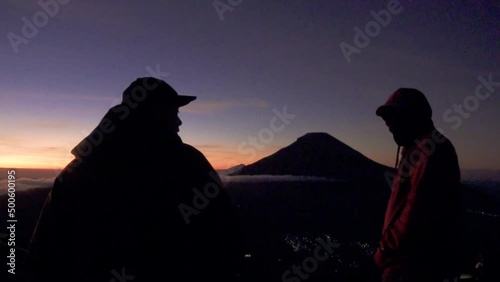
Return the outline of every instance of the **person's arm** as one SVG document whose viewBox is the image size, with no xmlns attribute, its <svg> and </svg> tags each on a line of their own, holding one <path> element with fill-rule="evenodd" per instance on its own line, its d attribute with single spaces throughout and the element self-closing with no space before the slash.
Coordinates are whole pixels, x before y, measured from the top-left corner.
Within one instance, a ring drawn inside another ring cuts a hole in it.
<svg viewBox="0 0 500 282">
<path fill-rule="evenodd" d="M 238 211 L 234 205 L 230 196 L 223 185 L 220 178 L 209 162 L 200 152 L 196 151 L 195 155 L 198 160 L 193 162 L 198 164 L 197 169 L 197 183 L 196 187 L 203 193 L 208 192 L 212 195 L 206 195 L 209 201 L 208 205 L 200 211 L 198 215 L 194 216 L 188 227 L 192 229 L 197 234 L 204 234 L 202 240 L 206 240 L 201 248 L 208 253 L 207 260 L 207 264 L 212 265 L 210 270 L 216 273 L 221 278 L 226 275 L 235 275 L 235 271 L 239 268 L 239 262 L 243 256 L 241 248 L 243 238 L 239 221 Z"/>
<path fill-rule="evenodd" d="M 48 266 L 50 265 L 51 257 L 51 248 L 52 242 L 51 231 L 54 226 L 54 218 L 52 212 L 52 205 L 51 196 L 52 192 L 50 192 L 47 197 L 38 219 L 36 226 L 34 230 L 29 244 L 27 256 L 25 261 L 31 275 L 32 275 L 41 281 L 47 281 L 47 276 Z"/>
<path fill-rule="evenodd" d="M 77 179 L 70 173 L 64 173 L 64 180 L 56 179 L 43 207 L 29 246 L 27 262 L 31 271 L 42 281 L 53 281 L 59 277 L 67 276 L 66 272 L 70 273 L 79 267 L 83 269 L 85 266 L 81 264 L 78 258 L 84 255 L 82 251 L 89 250 L 87 242 L 90 238 L 85 238 L 81 231 L 85 230 L 82 215 L 90 212 L 83 207 L 85 200 L 82 195 L 89 192 L 85 191 L 86 183 L 79 178 Z"/>
<path fill-rule="evenodd" d="M 451 200 L 449 194 L 456 181 L 454 174 L 453 160 L 453 156 L 439 150 L 439 147 L 428 159 L 424 167 L 420 170 L 414 170 L 408 180 L 411 187 L 404 206 L 400 214 L 396 219 L 393 224 L 389 226 L 381 241 L 381 249 L 387 252 L 398 252 L 410 249 L 420 251 L 424 248 L 429 247 L 428 243 L 432 242 L 432 238 L 435 234 L 436 228 L 439 229 L 439 224 L 445 224 L 442 220 L 449 211 L 447 209 Z"/>
</svg>

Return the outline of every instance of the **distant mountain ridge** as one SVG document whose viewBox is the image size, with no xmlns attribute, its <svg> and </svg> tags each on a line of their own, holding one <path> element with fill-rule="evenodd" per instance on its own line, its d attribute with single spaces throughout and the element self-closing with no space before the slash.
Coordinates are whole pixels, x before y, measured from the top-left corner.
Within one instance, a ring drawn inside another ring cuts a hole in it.
<svg viewBox="0 0 500 282">
<path fill-rule="evenodd" d="M 279 150 L 275 153 L 263 158 L 255 163 L 239 168 L 240 171 L 231 175 L 291 175 L 310 176 L 329 177 L 342 180 L 381 179 L 386 171 L 393 171 L 393 168 L 388 167 L 373 161 L 339 140 L 328 134 L 323 132 L 312 132 L 299 137 L 295 142 L 290 145 Z"/>
</svg>

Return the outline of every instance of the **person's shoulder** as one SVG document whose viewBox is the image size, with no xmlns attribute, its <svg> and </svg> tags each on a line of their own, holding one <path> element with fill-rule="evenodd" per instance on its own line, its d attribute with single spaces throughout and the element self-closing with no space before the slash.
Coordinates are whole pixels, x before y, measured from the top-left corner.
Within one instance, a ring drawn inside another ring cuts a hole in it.
<svg viewBox="0 0 500 282">
<path fill-rule="evenodd" d="M 444 154 L 456 154 L 454 145 L 453 144 L 451 140 L 443 133 L 436 129 L 432 136 L 432 141 L 436 143 L 436 147 L 438 150 L 438 152 L 440 152 Z"/>
<path fill-rule="evenodd" d="M 204 155 L 203 153 L 194 147 L 188 144 L 183 144 L 184 157 L 183 159 L 185 164 L 188 164 L 192 172 L 197 172 L 197 175 L 205 179 L 207 176 L 211 179 L 216 179 L 216 182 L 221 182 L 221 181 L 216 171 L 212 165 Z"/>
<path fill-rule="evenodd" d="M 182 153 L 185 159 L 194 162 L 198 163 L 202 163 L 211 167 L 211 166 L 208 160 L 204 154 L 199 150 L 193 146 L 185 143 L 183 143 L 181 147 Z"/>
<path fill-rule="evenodd" d="M 183 143 L 182 145 L 182 149 L 184 153 L 189 154 L 196 157 L 200 157 L 205 159 L 205 157 L 203 153 L 193 146 L 189 144 Z"/>
<path fill-rule="evenodd" d="M 55 179 L 54 183 L 54 187 L 59 187 L 59 189 L 66 186 L 66 189 L 71 189 L 68 187 L 73 187 L 85 185 L 99 182 L 98 176 L 95 171 L 93 167 L 84 161 L 75 158 L 63 169 Z"/>
<path fill-rule="evenodd" d="M 454 146 L 451 140 L 442 132 L 436 129 L 435 129 L 427 139 L 427 144 L 424 143 L 424 149 L 426 154 L 429 161 L 438 165 L 443 165 L 454 164 L 458 162 L 457 154 Z"/>
</svg>

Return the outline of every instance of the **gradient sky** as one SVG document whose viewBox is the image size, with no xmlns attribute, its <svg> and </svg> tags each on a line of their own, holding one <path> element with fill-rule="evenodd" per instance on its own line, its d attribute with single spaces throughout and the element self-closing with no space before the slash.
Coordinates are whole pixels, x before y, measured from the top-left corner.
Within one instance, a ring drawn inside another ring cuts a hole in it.
<svg viewBox="0 0 500 282">
<path fill-rule="evenodd" d="M 212 0 L 138 1 L 64 1 L 36 34 L 19 45 L 17 54 L 7 34 L 23 36 L 23 16 L 32 23 L 35 14 L 43 21 L 42 8 L 36 1 L 5 0 L 0 3 L 0 20 L 4 28 L 0 48 L 0 167 L 33 168 L 61 168 L 71 160 L 70 150 L 94 128 L 109 108 L 120 101 L 122 91 L 136 78 L 149 75 L 147 69 L 160 69 L 166 81 L 181 94 L 198 96 L 197 100 L 180 110 L 182 139 L 202 151 L 215 168 L 226 168 L 239 163 L 249 164 L 291 143 L 307 132 L 327 132 L 375 161 L 393 166 L 397 148 L 383 121 L 375 115 L 375 110 L 398 87 L 412 87 L 423 91 L 433 108 L 435 124 L 454 142 L 462 168 L 500 169 L 499 126 L 500 87 L 495 85 L 489 97 L 480 101 L 466 119 L 453 111 L 454 107 L 472 101 L 481 76 L 500 83 L 499 56 L 500 7 L 497 1 L 400 1 L 399 13 L 392 15 L 389 23 L 348 61 L 339 47 L 342 42 L 355 46 L 355 27 L 362 29 L 374 18 L 370 12 L 385 9 L 390 1 L 272 0 L 218 1 L 227 5 L 241 3 L 219 16 Z M 296 116 L 266 144 L 262 143 L 255 157 L 248 152 L 250 145 L 239 145 L 268 127 L 274 116 L 273 109 L 282 110 Z M 447 121 L 442 115 L 451 110 Z"/>
</svg>

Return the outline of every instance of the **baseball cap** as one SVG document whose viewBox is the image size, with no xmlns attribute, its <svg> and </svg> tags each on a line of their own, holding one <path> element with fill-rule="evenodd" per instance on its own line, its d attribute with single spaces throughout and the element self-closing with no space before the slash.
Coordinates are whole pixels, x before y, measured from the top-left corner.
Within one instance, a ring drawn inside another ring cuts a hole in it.
<svg viewBox="0 0 500 282">
<path fill-rule="evenodd" d="M 154 104 L 158 103 L 163 104 L 173 104 L 179 107 L 185 106 L 197 98 L 196 96 L 179 95 L 169 84 L 162 80 L 154 77 L 139 77 L 128 86 L 123 93 L 122 98 L 122 103 L 127 100 L 130 100 L 144 104 Z"/>
<path fill-rule="evenodd" d="M 424 118 L 432 118 L 432 110 L 430 105 L 424 94 L 420 91 L 416 89 L 410 88 L 399 88 L 389 97 L 385 104 L 377 108 L 376 113 L 377 116 L 384 117 L 390 115 L 398 114 L 404 112 L 411 112 L 419 117 Z"/>
</svg>

